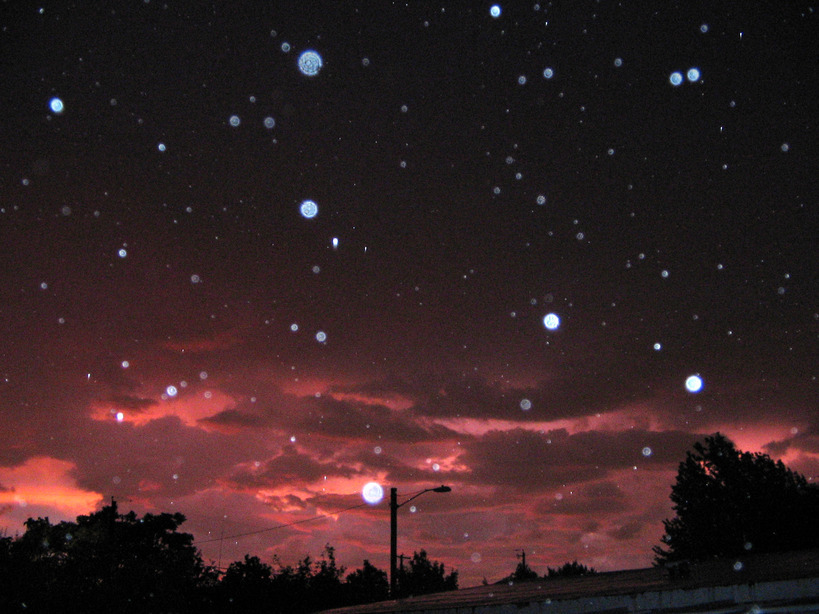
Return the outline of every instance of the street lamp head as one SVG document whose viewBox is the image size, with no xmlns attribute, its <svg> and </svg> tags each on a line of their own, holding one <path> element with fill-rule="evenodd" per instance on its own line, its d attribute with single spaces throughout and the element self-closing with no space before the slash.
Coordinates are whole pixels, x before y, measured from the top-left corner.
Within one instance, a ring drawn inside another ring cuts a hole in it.
<svg viewBox="0 0 819 614">
<path fill-rule="evenodd" d="M 450 487 L 443 485 L 440 486 L 433 489 L 432 490 L 432 491 L 438 493 L 442 493 L 451 492 L 452 489 Z"/>
</svg>

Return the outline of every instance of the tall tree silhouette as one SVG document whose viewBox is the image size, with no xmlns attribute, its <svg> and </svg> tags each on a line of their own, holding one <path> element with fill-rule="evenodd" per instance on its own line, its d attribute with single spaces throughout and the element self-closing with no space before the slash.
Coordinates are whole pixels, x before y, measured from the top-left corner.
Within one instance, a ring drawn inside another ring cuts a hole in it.
<svg viewBox="0 0 819 614">
<path fill-rule="evenodd" d="M 784 551 L 819 546 L 819 487 L 808 483 L 804 477 L 764 454 L 739 451 L 731 441 L 719 432 L 695 444 L 680 464 L 676 480 L 670 496 L 677 516 L 664 521 L 665 533 L 662 540 L 666 547 L 654 547 L 656 563 L 734 556 L 747 551 L 761 552 Z"/>
</svg>

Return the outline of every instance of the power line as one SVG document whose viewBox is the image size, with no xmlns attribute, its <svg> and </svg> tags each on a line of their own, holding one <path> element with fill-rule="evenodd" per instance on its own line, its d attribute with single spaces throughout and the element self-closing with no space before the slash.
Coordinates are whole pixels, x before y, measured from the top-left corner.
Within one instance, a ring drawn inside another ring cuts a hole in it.
<svg viewBox="0 0 819 614">
<path fill-rule="evenodd" d="M 323 518 L 336 515 L 354 509 L 370 505 L 367 503 L 362 503 L 350 507 L 300 520 L 263 529 L 214 538 L 203 540 L 196 540 L 200 544 L 209 543 L 226 539 L 230 539 L 263 533 L 304 523 Z"/>
</svg>

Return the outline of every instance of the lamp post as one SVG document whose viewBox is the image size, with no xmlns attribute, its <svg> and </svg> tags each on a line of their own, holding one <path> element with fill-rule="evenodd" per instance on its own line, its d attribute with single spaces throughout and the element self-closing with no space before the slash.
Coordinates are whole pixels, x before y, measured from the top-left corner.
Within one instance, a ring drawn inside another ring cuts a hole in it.
<svg viewBox="0 0 819 614">
<path fill-rule="evenodd" d="M 397 488 L 393 487 L 390 490 L 390 518 L 391 522 L 390 543 L 390 596 L 396 597 L 397 578 L 396 576 L 397 566 L 397 509 L 414 499 L 428 492 L 446 493 L 451 491 L 450 487 L 443 485 L 438 487 L 426 489 L 416 494 L 399 505 L 397 501 Z"/>
</svg>

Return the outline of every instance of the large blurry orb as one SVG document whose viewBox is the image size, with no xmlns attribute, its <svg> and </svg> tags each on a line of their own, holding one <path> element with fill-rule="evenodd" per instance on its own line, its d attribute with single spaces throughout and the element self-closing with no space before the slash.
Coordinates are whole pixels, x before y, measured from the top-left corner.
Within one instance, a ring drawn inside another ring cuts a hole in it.
<svg viewBox="0 0 819 614">
<path fill-rule="evenodd" d="M 683 77 L 682 73 L 678 72 L 672 72 L 669 78 L 670 83 L 675 87 L 680 85 L 683 81 Z"/>
<path fill-rule="evenodd" d="M 321 56 L 316 52 L 311 50 L 307 50 L 300 55 L 298 59 L 298 65 L 299 69 L 304 75 L 312 77 L 312 76 L 316 76 L 321 69 L 323 64 Z"/>
<path fill-rule="evenodd" d="M 310 200 L 306 200 L 301 203 L 300 208 L 300 212 L 302 216 L 308 219 L 312 219 L 317 215 L 318 211 L 318 206 L 314 201 Z"/>
<path fill-rule="evenodd" d="M 60 98 L 55 97 L 50 100 L 49 105 L 50 109 L 55 113 L 59 114 L 63 112 L 64 108 L 64 104 Z"/>
<path fill-rule="evenodd" d="M 695 82 L 699 80 L 700 76 L 700 72 L 698 68 L 690 68 L 687 72 L 687 79 L 691 82 Z"/>
<path fill-rule="evenodd" d="M 553 313 L 549 313 L 544 317 L 543 322 L 545 327 L 549 330 L 555 330 L 559 327 L 560 323 L 559 316 Z"/>
<path fill-rule="evenodd" d="M 498 5 L 493 5 L 490 9 L 490 15 L 494 18 L 498 18 L 501 14 L 502 11 L 500 6 Z"/>
<path fill-rule="evenodd" d="M 384 493 L 382 488 L 377 482 L 369 482 L 362 488 L 362 496 L 364 501 L 372 505 L 379 503 L 383 498 Z"/>
<path fill-rule="evenodd" d="M 687 378 L 685 382 L 685 386 L 688 391 L 692 393 L 696 393 L 701 391 L 703 387 L 703 382 L 700 376 L 696 375 L 692 375 Z"/>
</svg>

